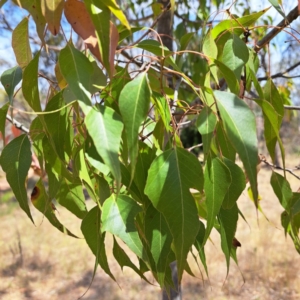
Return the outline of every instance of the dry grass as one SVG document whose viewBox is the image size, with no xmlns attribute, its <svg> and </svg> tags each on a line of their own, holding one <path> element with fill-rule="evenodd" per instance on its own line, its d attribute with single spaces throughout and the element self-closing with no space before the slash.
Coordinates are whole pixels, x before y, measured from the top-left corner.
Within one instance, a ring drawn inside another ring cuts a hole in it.
<svg viewBox="0 0 300 300">
<path fill-rule="evenodd" d="M 238 251 L 239 264 L 240 270 L 232 263 L 228 277 L 225 282 L 226 274 L 226 267 L 224 258 L 220 249 L 218 236 L 215 232 L 206 248 L 210 279 L 210 283 L 205 276 L 203 281 L 199 271 L 191 259 L 190 266 L 198 278 L 193 278 L 188 275 L 184 276 L 183 283 L 183 299 L 212 299 L 216 300 L 227 299 L 300 299 L 300 258 L 289 238 L 285 238 L 280 223 L 280 214 L 282 210 L 276 198 L 269 185 L 270 171 L 266 169 L 262 169 L 259 176 L 259 187 L 262 198 L 261 205 L 269 221 L 261 213 L 257 214 L 253 204 L 248 199 L 246 193 L 239 199 L 239 204 L 247 220 L 248 224 L 240 220 L 238 230 L 236 235 L 242 246 Z M 37 226 L 35 227 L 18 207 L 3 203 L 0 207 L 0 277 L 0 299 L 7 300 L 32 299 L 36 300 L 45 299 L 59 299 L 70 300 L 77 299 L 87 290 L 92 278 L 94 263 L 94 257 L 82 239 L 77 240 L 63 235 L 49 224 L 47 220 L 43 220 L 39 212 L 32 208 L 34 218 Z M 111 268 L 121 288 L 107 277 L 102 270 L 98 270 L 92 286 L 83 299 L 89 300 L 96 299 L 137 299 L 142 300 L 161 299 L 159 288 L 142 282 L 130 269 L 125 268 L 123 274 L 113 259 L 111 253 L 108 253 Z M 79 228 L 80 223 L 66 211 L 60 207 L 59 212 L 60 219 L 65 219 L 65 225 L 80 236 Z M 299 181 L 289 176 L 293 190 L 297 190 L 300 185 Z M 111 240 L 106 243 L 111 246 Z"/>
</svg>

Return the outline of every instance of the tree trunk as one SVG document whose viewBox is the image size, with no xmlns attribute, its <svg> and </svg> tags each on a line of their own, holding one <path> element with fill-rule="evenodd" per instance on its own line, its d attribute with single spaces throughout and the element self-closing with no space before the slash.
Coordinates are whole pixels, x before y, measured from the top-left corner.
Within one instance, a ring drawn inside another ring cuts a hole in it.
<svg viewBox="0 0 300 300">
<path fill-rule="evenodd" d="M 173 14 L 171 9 L 167 10 L 158 21 L 157 31 L 162 41 L 163 45 L 167 47 L 171 51 L 173 51 Z M 172 277 L 174 284 L 175 289 L 171 289 L 170 295 L 169 297 L 165 290 L 162 291 L 162 300 L 181 300 L 181 287 L 178 281 L 177 264 L 175 260 L 170 265 L 172 272 Z M 170 0 L 158 0 L 158 4 L 159 3 L 163 4 L 164 8 L 168 7 L 170 4 Z M 172 80 L 170 80 L 168 85 L 172 85 Z M 168 140 L 167 138 L 164 140 Z"/>
</svg>

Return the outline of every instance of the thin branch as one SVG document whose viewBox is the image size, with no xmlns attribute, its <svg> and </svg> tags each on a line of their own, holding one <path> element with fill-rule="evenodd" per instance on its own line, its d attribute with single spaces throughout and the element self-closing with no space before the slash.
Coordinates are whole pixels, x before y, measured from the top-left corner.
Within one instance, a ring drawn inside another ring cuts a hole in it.
<svg viewBox="0 0 300 300">
<path fill-rule="evenodd" d="M 294 106 L 284 105 L 284 109 L 289 110 L 300 110 L 300 106 Z"/>
<path fill-rule="evenodd" d="M 201 143 L 196 145 L 195 145 L 187 149 L 189 152 L 194 149 L 200 147 L 204 146 L 203 145 L 203 143 Z"/>
<path fill-rule="evenodd" d="M 282 72 L 280 72 L 268 77 L 269 76 L 262 77 L 258 77 L 257 80 L 260 81 L 268 80 L 270 78 L 280 78 L 278 77 L 285 78 L 295 78 L 300 76 L 300 75 L 294 76 L 287 76 L 283 75 L 291 71 L 300 65 L 300 62 L 299 62 L 295 64 L 289 68 Z"/>
<path fill-rule="evenodd" d="M 298 4 L 294 9 L 290 11 L 290 12 L 286 17 L 285 19 L 284 19 L 263 38 L 259 41 L 257 43 L 254 48 L 255 51 L 257 52 L 261 50 L 265 45 L 269 44 L 272 39 L 286 27 L 292 23 L 292 22 L 298 18 L 299 15 Z"/>
<path fill-rule="evenodd" d="M 10 115 L 6 115 L 6 119 L 11 123 L 18 129 L 22 131 L 27 134 L 29 134 L 29 129 L 27 128 L 21 123 L 12 118 Z"/>
<path fill-rule="evenodd" d="M 260 154 L 259 157 L 261 162 L 262 162 L 273 169 L 275 169 L 288 172 L 289 173 L 295 177 L 299 180 L 300 180 L 300 176 L 299 176 L 293 172 L 300 169 L 300 167 L 296 167 L 293 169 L 283 168 L 279 166 L 273 164 L 267 161 L 266 157 L 264 155 Z"/>
</svg>

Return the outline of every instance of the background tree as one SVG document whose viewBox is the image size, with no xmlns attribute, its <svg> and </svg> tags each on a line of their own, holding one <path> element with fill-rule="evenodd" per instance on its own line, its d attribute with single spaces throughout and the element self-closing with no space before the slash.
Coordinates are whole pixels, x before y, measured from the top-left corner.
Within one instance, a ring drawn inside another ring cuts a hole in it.
<svg viewBox="0 0 300 300">
<path fill-rule="evenodd" d="M 82 221 L 81 231 L 96 258 L 95 271 L 98 265 L 114 280 L 107 262 L 105 240 L 107 233 L 114 236 L 113 255 L 121 267 L 128 266 L 146 281 L 144 273 L 149 271 L 167 294 L 174 288 L 170 264 L 176 260 L 178 280 L 180 284 L 184 271 L 191 273 L 187 260 L 189 252 L 204 265 L 206 272 L 205 245 L 213 228 L 220 233 L 222 249 L 229 269 L 230 258 L 237 262 L 236 250 L 240 244 L 235 235 L 238 220 L 242 213 L 238 207 L 238 199 L 248 183 L 249 197 L 259 209 L 259 196 L 257 180 L 257 167 L 261 162 L 276 167 L 258 152 L 255 116 L 250 108 L 259 107 L 264 120 L 264 137 L 271 159 L 275 161 L 277 143 L 281 152 L 282 170 L 294 173 L 285 168 L 284 148 L 279 132 L 288 100 L 271 77 L 281 77 L 299 65 L 291 65 L 279 76 L 270 74 L 267 59 L 270 53 L 268 45 L 284 29 L 297 44 L 298 39 L 290 24 L 299 16 L 298 5 L 285 15 L 280 5 L 273 5 L 283 17 L 283 21 L 266 33 L 271 24 L 262 25 L 267 8 L 254 13 L 249 6 L 243 9 L 240 17 L 239 1 L 233 6 L 227 6 L 221 1 L 209 5 L 204 1 L 184 1 L 180 3 L 164 1 L 152 2 L 151 9 L 142 1 L 125 1 L 119 5 L 115 1 L 71 0 L 52 1 L 16 0 L 16 4 L 29 12 L 30 16 L 23 19 L 14 27 L 10 26 L 11 19 L 4 14 L 1 19 L 7 30 L 12 30 L 12 45 L 18 65 L 2 73 L 1 81 L 8 95 L 8 103 L 2 106 L 0 112 L 0 129 L 5 141 L 5 121 L 9 120 L 25 132 L 6 144 L 1 153 L 0 164 L 21 207 L 33 223 L 27 197 L 26 176 L 35 157 L 34 166 L 40 177 L 31 193 L 32 204 L 60 231 L 76 238 L 57 218 L 54 205 L 63 205 Z M 271 184 L 284 210 L 281 218 L 283 227 L 299 252 L 299 193 L 292 191 L 285 177 L 273 171 Z M 199 159 L 182 145 L 180 130 L 186 126 L 197 128 L 202 137 L 202 155 Z M 22 112 L 37 117 L 27 120 L 29 130 L 13 118 L 17 110 L 16 95 L 21 95 L 26 100 L 27 110 Z M 138 257 L 140 265 L 136 267 L 122 248 L 122 242 Z M 84 190 L 96 203 L 90 211 L 86 208 Z M 267 82 L 256 75 L 265 71 Z M 32 32 L 31 22 L 35 22 L 37 36 Z M 145 30 L 143 25 L 149 20 L 153 23 Z"/>
</svg>

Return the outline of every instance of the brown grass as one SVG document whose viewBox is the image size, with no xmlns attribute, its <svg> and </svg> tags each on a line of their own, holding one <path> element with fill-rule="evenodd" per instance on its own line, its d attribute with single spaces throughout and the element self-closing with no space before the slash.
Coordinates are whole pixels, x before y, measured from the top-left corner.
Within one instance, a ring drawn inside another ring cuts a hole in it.
<svg viewBox="0 0 300 300">
<path fill-rule="evenodd" d="M 245 192 L 239 200 L 239 205 L 247 220 L 248 224 L 240 220 L 236 236 L 243 246 L 238 250 L 239 268 L 232 262 L 229 274 L 226 280 L 226 267 L 224 257 L 220 249 L 218 235 L 214 232 L 211 240 L 206 247 L 207 260 L 209 271 L 209 281 L 202 270 L 204 281 L 192 258 L 188 261 L 197 278 L 185 275 L 182 282 L 183 294 L 183 299 L 211 299 L 215 300 L 228 299 L 234 300 L 239 299 L 300 299 L 300 257 L 296 251 L 289 237 L 285 238 L 280 222 L 280 214 L 282 210 L 277 199 L 269 186 L 270 170 L 263 168 L 259 175 L 259 187 L 262 198 L 261 205 L 268 220 L 261 214 L 257 212 Z M 63 235 L 42 218 L 40 213 L 32 207 L 36 228 L 20 209 L 10 203 L 0 205 L 0 299 L 6 300 L 31 299 L 37 300 L 44 299 L 58 299 L 71 300 L 79 298 L 87 289 L 92 279 L 94 264 L 94 258 L 83 239 L 74 239 Z M 137 299 L 142 300 L 161 299 L 160 290 L 157 286 L 144 283 L 130 269 L 125 268 L 123 274 L 113 258 L 112 253 L 108 253 L 111 268 L 121 288 L 107 277 L 105 273 L 99 269 L 91 287 L 83 299 L 105 299 L 109 300 L 126 299 Z M 59 218 L 64 221 L 65 225 L 80 236 L 80 222 L 61 207 L 59 210 Z M 296 179 L 289 175 L 288 176 L 294 191 L 298 189 L 300 184 Z M 111 247 L 111 239 L 106 243 Z"/>
</svg>

